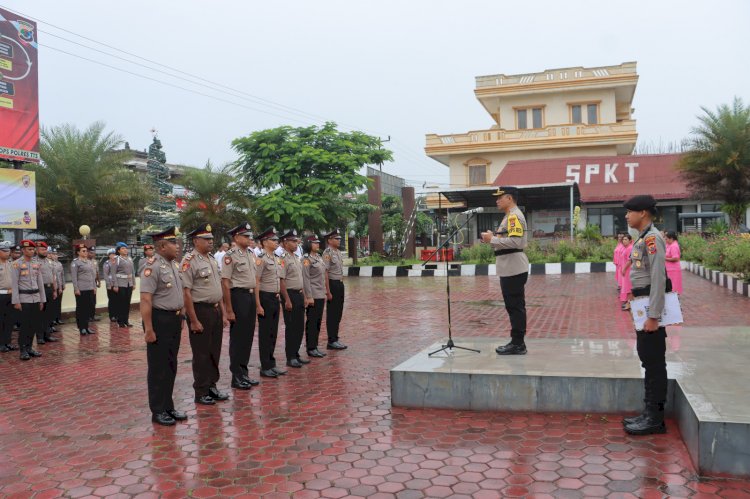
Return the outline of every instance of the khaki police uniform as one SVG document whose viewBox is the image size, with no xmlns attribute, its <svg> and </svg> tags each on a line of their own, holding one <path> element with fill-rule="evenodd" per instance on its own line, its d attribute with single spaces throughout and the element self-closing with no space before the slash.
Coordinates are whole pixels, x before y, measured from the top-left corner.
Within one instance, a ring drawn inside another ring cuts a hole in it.
<svg viewBox="0 0 750 499">
<path fill-rule="evenodd" d="M 313 299 L 313 305 L 308 307 L 306 311 L 306 322 L 305 326 L 306 348 L 308 353 L 318 348 L 319 335 L 321 327 L 322 319 L 326 296 L 325 277 L 326 267 L 321 256 L 317 253 L 308 253 L 303 256 L 302 264 L 303 268 L 303 281 L 306 299 Z"/>
<path fill-rule="evenodd" d="M 264 311 L 264 315 L 258 317 L 259 331 L 259 353 L 261 365 L 261 371 L 266 371 L 276 367 L 276 361 L 274 355 L 278 332 L 279 313 L 280 305 L 279 299 L 280 287 L 280 280 L 282 273 L 282 266 L 281 259 L 272 254 L 264 253 L 256 259 L 256 271 L 260 286 L 258 298 L 260 304 Z"/>
<path fill-rule="evenodd" d="M 22 308 L 20 316 L 21 326 L 19 336 L 19 344 L 22 356 L 25 351 L 32 350 L 33 337 L 42 327 L 42 316 L 40 305 L 46 303 L 46 298 L 41 270 L 41 265 L 36 258 L 27 259 L 24 255 L 13 263 L 13 269 L 11 273 L 12 281 L 12 305 L 20 304 Z"/>
<path fill-rule="evenodd" d="M 496 259 L 496 272 L 500 279 L 501 289 L 506 310 L 509 316 L 511 327 L 511 342 L 515 345 L 525 345 L 526 326 L 525 285 L 528 279 L 529 261 L 523 249 L 527 246 L 528 236 L 527 224 L 523 212 L 515 205 L 504 217 L 490 242 L 495 251 Z"/>
<path fill-rule="evenodd" d="M 96 267 L 92 265 L 89 259 L 83 260 L 79 258 L 75 258 L 71 263 L 71 280 L 74 288 L 74 292 L 80 292 L 80 294 L 76 294 L 76 320 L 79 331 L 88 331 L 89 323 L 94 314 L 94 307 L 91 306 L 95 299 L 96 279 L 97 278 Z"/>
<path fill-rule="evenodd" d="M 54 301 L 54 306 L 52 314 L 53 321 L 60 323 L 59 322 L 61 318 L 61 307 L 64 291 L 66 287 L 64 272 L 64 268 L 61 262 L 53 260 L 56 275 L 57 285 L 57 297 Z"/>
<path fill-rule="evenodd" d="M 170 261 L 158 254 L 145 260 L 140 277 L 140 292 L 152 294 L 152 325 L 156 338 L 156 342 L 147 344 L 148 375 L 147 373 L 149 407 L 154 415 L 174 410 L 173 392 L 176 375 L 183 319 L 184 299 L 182 277 L 178 264 L 174 261 Z"/>
<path fill-rule="evenodd" d="M 333 299 L 328 302 L 326 312 L 327 342 L 329 345 L 339 341 L 339 333 L 340 323 L 342 319 L 345 299 L 345 287 L 343 281 L 343 258 L 340 250 L 335 250 L 328 246 L 323 252 L 323 260 L 327 273 L 329 284 L 329 289 Z"/>
<path fill-rule="evenodd" d="M 42 275 L 44 285 L 45 297 L 45 308 L 42 314 L 42 328 L 36 332 L 37 336 L 37 342 L 50 339 L 50 329 L 52 325 L 54 306 L 54 294 L 57 287 L 57 278 L 55 266 L 51 258 L 37 256 L 36 259 L 40 266 L 40 270 Z"/>
<path fill-rule="evenodd" d="M 133 289 L 135 284 L 134 273 L 134 264 L 132 260 L 129 256 L 122 256 L 118 255 L 115 260 L 109 267 L 109 279 L 111 283 L 115 304 L 115 316 L 120 326 L 126 326 L 129 321 L 129 315 Z M 114 288 L 118 288 L 116 292 Z"/>
<path fill-rule="evenodd" d="M 117 298 L 113 290 L 113 286 L 112 269 L 115 265 L 113 260 L 109 260 L 109 257 L 102 265 L 102 275 L 104 276 L 106 289 L 108 300 L 108 313 L 110 321 L 117 321 Z"/>
<path fill-rule="evenodd" d="M 190 290 L 196 317 L 203 327 L 203 332 L 196 333 L 191 332 L 189 336 L 193 355 L 194 390 L 196 398 L 207 396 L 211 388 L 215 388 L 220 376 L 218 369 L 222 344 L 223 322 L 222 311 L 220 305 L 222 298 L 221 279 L 217 263 L 211 254 L 202 255 L 196 251 L 192 251 L 184 257 L 181 267 L 182 277 L 184 287 Z M 190 327 L 190 318 L 188 318 L 188 327 Z"/>
<path fill-rule="evenodd" d="M 304 329 L 305 305 L 305 298 L 303 278 L 303 264 L 295 254 L 283 251 L 281 278 L 285 285 L 286 291 L 292 306 L 292 310 L 284 309 L 283 313 L 285 326 L 285 347 L 287 362 L 299 358 L 299 350 L 301 346 Z"/>
<path fill-rule="evenodd" d="M 255 256 L 251 249 L 243 250 L 238 248 L 227 251 L 223 258 L 220 278 L 229 280 L 230 295 L 229 299 L 235 318 L 234 322 L 230 325 L 230 341 L 229 345 L 230 369 L 235 384 L 242 384 L 244 380 L 248 379 L 248 366 L 255 332 L 256 312 L 255 290 L 256 284 L 256 273 Z"/>
<path fill-rule="evenodd" d="M 16 316 L 14 312 L 12 300 L 12 291 L 13 287 L 12 278 L 13 265 L 9 258 L 5 263 L 0 262 L 0 348 L 6 347 L 12 344 L 12 331 Z"/>
</svg>

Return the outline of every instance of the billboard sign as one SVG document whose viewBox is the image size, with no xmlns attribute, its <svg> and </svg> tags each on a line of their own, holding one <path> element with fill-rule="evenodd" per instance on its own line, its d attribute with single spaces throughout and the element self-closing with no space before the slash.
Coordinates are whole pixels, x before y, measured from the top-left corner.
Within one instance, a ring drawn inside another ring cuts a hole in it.
<svg viewBox="0 0 750 499">
<path fill-rule="evenodd" d="M 11 12 L 0 8 L 0 159 L 30 162 L 39 162 L 38 61 L 38 52 L 36 23 Z"/>
<path fill-rule="evenodd" d="M 37 229 L 36 193 L 35 172 L 22 170 L 8 169 L 0 169 L 0 229 Z"/>
</svg>

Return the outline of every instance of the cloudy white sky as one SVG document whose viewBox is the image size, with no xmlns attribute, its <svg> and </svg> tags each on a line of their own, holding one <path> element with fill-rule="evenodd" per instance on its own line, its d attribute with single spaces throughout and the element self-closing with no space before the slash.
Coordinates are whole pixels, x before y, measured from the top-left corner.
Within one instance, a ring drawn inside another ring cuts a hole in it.
<svg viewBox="0 0 750 499">
<path fill-rule="evenodd" d="M 637 60 L 640 80 L 633 105 L 642 143 L 677 142 L 688 134 L 702 105 L 712 108 L 737 96 L 750 103 L 750 65 L 748 61 L 750 4 L 747 0 L 683 1 L 555 1 L 333 0 L 269 2 L 230 0 L 203 1 L 191 0 L 106 2 L 85 0 L 0 0 L 0 5 L 39 19 L 41 120 L 44 126 L 70 122 L 82 127 L 101 119 L 135 148 L 145 148 L 150 141 L 150 128 L 157 127 L 170 162 L 201 166 L 208 158 L 217 165 L 234 160 L 230 140 L 256 130 L 285 124 L 300 126 L 333 119 L 344 128 L 355 128 L 393 139 L 388 145 L 395 153 L 395 161 L 383 170 L 406 178 L 413 185 L 448 183 L 448 168 L 423 156 L 424 134 L 461 132 L 489 127 L 492 121 L 473 96 L 475 75 L 533 72 L 555 67 L 608 65 Z M 219 92 L 124 62 L 56 38 L 53 34 L 127 58 L 134 58 L 59 30 L 55 26 L 243 92 Z M 170 87 L 57 52 L 52 47 L 230 101 L 225 102 Z M 280 110 L 246 94 L 296 109 Z"/>
</svg>

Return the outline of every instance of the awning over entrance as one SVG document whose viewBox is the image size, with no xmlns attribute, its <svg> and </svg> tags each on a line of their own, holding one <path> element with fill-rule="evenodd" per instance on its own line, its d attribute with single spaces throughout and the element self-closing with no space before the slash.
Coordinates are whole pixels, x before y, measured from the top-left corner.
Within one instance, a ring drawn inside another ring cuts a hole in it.
<svg viewBox="0 0 750 499">
<path fill-rule="evenodd" d="M 580 203 L 580 192 L 577 183 L 556 183 L 552 184 L 545 184 L 516 186 L 521 190 L 518 204 L 528 210 L 546 210 L 563 209 L 568 210 Z M 464 203 L 467 209 L 482 207 L 495 207 L 495 198 L 492 194 L 497 190 L 497 186 L 480 186 L 482 187 L 460 188 L 443 190 L 439 193 L 451 203 Z M 573 196 L 571 207 L 571 189 Z"/>
</svg>

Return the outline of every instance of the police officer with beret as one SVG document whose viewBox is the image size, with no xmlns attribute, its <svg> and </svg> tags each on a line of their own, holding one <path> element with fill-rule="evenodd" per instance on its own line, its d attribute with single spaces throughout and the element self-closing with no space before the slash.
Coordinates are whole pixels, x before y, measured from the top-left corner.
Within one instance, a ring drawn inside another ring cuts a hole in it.
<svg viewBox="0 0 750 499">
<path fill-rule="evenodd" d="M 307 237 L 303 246 L 303 280 L 306 303 L 306 315 L 305 332 L 307 353 L 309 357 L 321 358 L 327 355 L 318 349 L 318 343 L 326 297 L 326 269 L 322 258 L 319 253 L 320 241 L 316 234 Z"/>
<path fill-rule="evenodd" d="M 43 278 L 45 297 L 45 307 L 41 319 L 41 328 L 36 331 L 37 337 L 37 344 L 44 344 L 47 342 L 56 342 L 58 340 L 52 336 L 52 323 L 54 307 L 54 303 L 57 297 L 57 272 L 54 264 L 48 256 L 48 246 L 46 242 L 42 241 L 35 241 L 37 254 L 36 259 L 40 266 L 40 271 Z"/>
<path fill-rule="evenodd" d="M 221 271 L 223 298 L 228 320 L 230 324 L 230 341 L 229 345 L 230 369 L 232 376 L 231 386 L 237 389 L 248 390 L 260 382 L 250 378 L 248 368 L 255 330 L 256 314 L 256 301 L 255 297 L 256 279 L 255 256 L 249 246 L 253 234 L 249 222 L 244 222 L 227 232 L 236 244 L 236 248 L 228 250 L 223 257 Z"/>
<path fill-rule="evenodd" d="M 311 361 L 300 358 L 299 351 L 303 339 L 306 296 L 304 292 L 303 269 L 302 263 L 296 254 L 299 250 L 299 239 L 296 230 L 290 230 L 281 236 L 281 246 L 283 250 L 280 288 L 284 303 L 285 343 L 287 366 L 296 368 L 300 368 L 304 365 Z"/>
<path fill-rule="evenodd" d="M 54 264 L 56 274 L 57 286 L 57 296 L 54 301 L 54 305 L 52 313 L 52 326 L 62 324 L 61 317 L 61 307 L 64 291 L 66 286 L 65 282 L 64 269 L 58 258 L 58 251 L 56 247 L 51 247 L 49 253 L 49 254 Z"/>
<path fill-rule="evenodd" d="M 93 304 L 95 303 L 95 299 L 96 281 L 97 277 L 96 268 L 92 266 L 88 257 L 88 248 L 82 243 L 75 246 L 77 256 L 71 263 L 71 279 L 74 290 L 76 305 L 76 320 L 80 335 L 94 334 L 94 332 L 89 326 L 89 322 L 94 314 Z"/>
<path fill-rule="evenodd" d="M 12 302 L 16 310 L 20 311 L 20 317 L 21 327 L 19 336 L 20 354 L 20 359 L 25 361 L 42 355 L 32 348 L 34 334 L 42 327 L 41 320 L 46 299 L 40 262 L 34 257 L 35 243 L 30 240 L 23 240 L 20 245 L 23 249 L 23 256 L 13 263 L 12 280 Z"/>
<path fill-rule="evenodd" d="M 274 353 L 278 333 L 280 281 L 282 269 L 282 260 L 274 255 L 279 239 L 274 227 L 270 227 L 256 237 L 263 249 L 262 255 L 256 258 L 256 311 L 258 316 L 259 330 L 259 339 L 260 375 L 264 377 L 276 378 L 280 375 L 285 375 L 288 371 L 277 367 Z"/>
<path fill-rule="evenodd" d="M 134 326 L 129 321 L 129 315 L 133 289 L 135 285 L 134 272 L 134 264 L 129 255 L 129 248 L 127 244 L 123 242 L 117 242 L 115 249 L 117 255 L 114 263 L 110 265 L 109 271 L 112 284 L 112 289 L 116 302 L 116 314 L 118 326 L 122 328 L 126 328 Z"/>
<path fill-rule="evenodd" d="M 339 328 L 343 313 L 345 297 L 345 289 L 343 281 L 343 258 L 339 249 L 342 238 L 338 229 L 334 229 L 324 236 L 327 246 L 323 253 L 323 260 L 326 270 L 326 287 L 327 307 L 326 312 L 327 342 L 327 349 L 341 350 L 349 348 L 339 341 Z"/>
<path fill-rule="evenodd" d="M 648 317 L 642 331 L 636 331 L 638 356 L 645 371 L 644 386 L 644 395 L 645 409 L 641 415 L 623 420 L 625 431 L 630 434 L 640 435 L 665 433 L 664 410 L 667 395 L 666 342 L 666 328 L 658 325 L 664 308 L 666 290 L 668 286 L 665 263 L 666 244 L 659 231 L 652 223 L 657 212 L 655 199 L 648 195 L 638 195 L 624 202 L 628 226 L 640 232 L 631 252 L 630 277 L 633 297 L 649 296 Z"/>
<path fill-rule="evenodd" d="M 4 353 L 18 349 L 12 343 L 12 333 L 13 327 L 16 317 L 12 301 L 12 290 L 13 286 L 12 279 L 13 264 L 10 260 L 11 243 L 3 240 L 0 244 L 0 352 Z"/>
<path fill-rule="evenodd" d="M 163 232 L 151 235 L 158 249 L 158 255 L 145 258 L 143 269 L 140 275 L 140 308 L 147 347 L 148 372 L 147 377 L 149 401 L 153 422 L 165 426 L 174 425 L 176 421 L 187 421 L 187 415 L 174 407 L 173 392 L 177 368 L 177 360 L 180 344 L 183 320 L 184 296 L 182 286 L 182 278 L 179 267 L 175 260 L 177 253 L 177 235 L 175 227 L 171 227 Z"/>
<path fill-rule="evenodd" d="M 496 205 L 505 215 L 498 229 L 494 234 L 490 231 L 482 233 L 482 240 L 486 243 L 490 243 L 495 251 L 497 274 L 500 278 L 501 289 L 506 310 L 509 316 L 511 327 L 511 343 L 495 348 L 498 355 L 523 355 L 527 353 L 525 338 L 527 322 L 525 300 L 525 286 L 528 278 L 529 262 L 523 250 L 527 245 L 527 224 L 523 214 L 517 205 L 520 189 L 513 187 L 500 187 L 493 194 L 496 198 Z"/>
<path fill-rule="evenodd" d="M 216 401 L 228 400 L 229 395 L 219 391 L 216 385 L 220 377 L 219 365 L 222 341 L 223 327 L 228 324 L 224 308 L 221 280 L 217 262 L 210 253 L 213 242 L 212 230 L 210 224 L 203 224 L 187 235 L 194 244 L 194 249 L 184 257 L 181 267 L 184 289 L 184 300 L 188 321 L 189 335 L 193 356 L 192 362 L 194 378 L 195 402 L 204 405 L 214 405 Z"/>
</svg>

